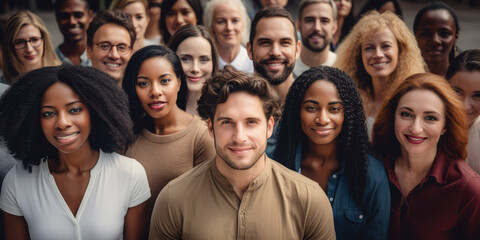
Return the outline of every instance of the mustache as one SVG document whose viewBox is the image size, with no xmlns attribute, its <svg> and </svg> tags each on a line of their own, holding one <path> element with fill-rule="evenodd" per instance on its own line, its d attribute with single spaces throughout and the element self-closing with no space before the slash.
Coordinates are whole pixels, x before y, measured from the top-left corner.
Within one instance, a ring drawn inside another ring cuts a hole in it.
<svg viewBox="0 0 480 240">
<path fill-rule="evenodd" d="M 281 64 L 289 64 L 289 60 L 288 59 L 283 57 L 279 58 L 275 57 L 276 56 L 273 56 L 269 57 L 270 58 L 260 60 L 260 64 L 268 64 L 268 62 L 273 61 L 278 61 L 283 63 Z"/>
<path fill-rule="evenodd" d="M 326 36 L 324 34 L 320 34 L 320 33 L 316 31 L 308 35 L 308 38 L 311 38 L 316 36 L 321 38 L 326 39 Z"/>
</svg>

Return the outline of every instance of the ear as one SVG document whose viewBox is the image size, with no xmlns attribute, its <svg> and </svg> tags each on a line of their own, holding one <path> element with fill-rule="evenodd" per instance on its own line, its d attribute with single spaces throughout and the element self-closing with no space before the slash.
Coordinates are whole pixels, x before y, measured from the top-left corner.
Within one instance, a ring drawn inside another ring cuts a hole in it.
<svg viewBox="0 0 480 240">
<path fill-rule="evenodd" d="M 253 60 L 252 47 L 250 43 L 251 42 L 247 42 L 247 45 L 246 45 L 249 58 L 252 60 Z"/>
<path fill-rule="evenodd" d="M 212 120 L 209 118 L 207 121 L 208 128 L 209 134 L 213 139 L 214 137 L 214 133 Z"/>
<path fill-rule="evenodd" d="M 88 20 L 89 18 L 88 23 L 89 23 L 93 20 L 94 14 L 92 10 L 89 10 L 87 14 L 88 16 Z"/>
<path fill-rule="evenodd" d="M 296 59 L 300 56 L 301 48 L 301 42 L 299 39 L 297 42 L 296 51 L 296 55 L 295 59 Z"/>
<path fill-rule="evenodd" d="M 87 49 L 86 47 L 87 53 L 88 60 L 89 58 L 91 61 L 91 54 L 92 56 L 91 50 L 92 52 L 92 46 L 89 46 L 87 43 Z"/>
<path fill-rule="evenodd" d="M 270 138 L 272 136 L 273 132 L 274 125 L 275 121 L 272 115 L 268 120 L 267 123 L 267 138 Z"/>
<path fill-rule="evenodd" d="M 296 28 L 298 32 L 301 32 L 301 21 L 298 19 L 297 18 L 296 24 Z"/>
<path fill-rule="evenodd" d="M 334 21 L 333 25 L 333 29 L 332 34 L 335 34 L 338 29 L 338 21 L 336 21 L 338 20 Z"/>
</svg>

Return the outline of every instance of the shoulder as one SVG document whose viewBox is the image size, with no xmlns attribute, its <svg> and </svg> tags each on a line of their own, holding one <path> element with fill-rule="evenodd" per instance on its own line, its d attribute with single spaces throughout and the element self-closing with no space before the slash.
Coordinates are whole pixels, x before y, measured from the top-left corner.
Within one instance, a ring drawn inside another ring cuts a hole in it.
<svg viewBox="0 0 480 240">
<path fill-rule="evenodd" d="M 311 189 L 316 191 L 321 189 L 318 184 L 318 183 L 298 173 L 287 168 L 281 164 L 274 160 L 270 159 L 272 163 L 272 173 L 277 176 L 277 180 L 282 181 L 282 184 L 288 185 L 292 186 L 292 185 L 303 188 Z"/>
<path fill-rule="evenodd" d="M 198 184 L 200 179 L 204 177 L 210 172 L 211 168 L 211 161 L 214 161 L 214 159 L 211 159 L 206 161 L 194 168 L 184 173 L 178 177 L 170 181 L 167 185 L 171 189 L 175 189 L 174 192 L 178 189 L 183 189 L 188 188 L 192 186 L 192 184 Z M 181 191 L 183 196 L 187 192 L 183 192 L 180 190 L 177 191 Z"/>
<path fill-rule="evenodd" d="M 465 189 L 464 193 L 477 197 L 480 204 L 480 175 L 473 170 L 464 160 L 452 160 L 453 162 L 449 168 L 453 168 L 448 171 L 447 179 L 452 178 L 450 179 L 457 178 L 461 179 L 461 183 Z"/>
<path fill-rule="evenodd" d="M 380 160 L 374 156 L 369 154 L 367 159 L 368 165 L 367 174 L 367 178 L 368 178 L 375 182 L 382 181 L 387 178 L 387 174 L 385 169 L 381 160 Z"/>
<path fill-rule="evenodd" d="M 143 167 L 139 162 L 132 158 L 124 156 L 114 152 L 110 153 L 106 153 L 102 151 L 101 152 L 99 157 L 99 161 L 103 161 L 103 163 L 107 169 L 108 170 L 112 170 L 121 174 L 131 173 L 141 170 L 139 171 L 144 171 Z"/>
</svg>

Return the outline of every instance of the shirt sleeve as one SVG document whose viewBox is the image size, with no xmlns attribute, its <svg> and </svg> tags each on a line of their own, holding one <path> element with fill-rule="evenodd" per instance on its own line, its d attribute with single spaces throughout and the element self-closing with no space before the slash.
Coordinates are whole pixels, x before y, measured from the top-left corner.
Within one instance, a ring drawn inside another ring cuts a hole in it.
<svg viewBox="0 0 480 240">
<path fill-rule="evenodd" d="M 169 192 L 170 190 L 169 185 L 165 186 L 158 196 L 155 203 L 150 223 L 149 240 L 164 239 L 181 239 L 182 234 L 181 221 L 181 215 L 178 208 L 172 205 Z"/>
<path fill-rule="evenodd" d="M 199 135 L 195 142 L 194 157 L 194 167 L 205 161 L 213 158 L 216 154 L 213 138 L 209 135 L 208 128 L 209 127 L 204 126 L 206 123 L 202 120 L 200 120 L 202 125 L 201 129 L 203 129 L 203 131 L 199 131 L 198 135 Z"/>
<path fill-rule="evenodd" d="M 457 223 L 457 233 L 459 234 L 458 239 L 480 239 L 480 176 L 477 175 L 471 179 L 472 181 L 467 182 L 462 199 L 460 204 L 461 208 L 459 211 L 459 217 Z"/>
<path fill-rule="evenodd" d="M 23 214 L 19 206 L 18 207 L 16 192 L 16 181 L 17 167 L 15 166 L 8 172 L 4 179 L 2 186 L 0 198 L 0 208 L 4 211 L 12 215 L 19 216 L 23 216 Z"/>
<path fill-rule="evenodd" d="M 140 163 L 136 161 L 131 161 L 133 162 L 132 167 L 132 174 L 130 183 L 131 183 L 130 187 L 131 191 L 129 203 L 129 208 L 136 206 L 144 202 L 150 198 L 151 194 L 146 173 L 143 167 Z"/>
<path fill-rule="evenodd" d="M 303 238 L 304 239 L 310 239 L 314 240 L 321 239 L 336 239 L 336 237 L 333 218 L 333 214 L 331 206 L 325 194 L 322 189 L 318 185 L 318 188 L 313 188 L 312 193 L 307 201 L 311 202 L 307 211 L 305 232 Z"/>
</svg>

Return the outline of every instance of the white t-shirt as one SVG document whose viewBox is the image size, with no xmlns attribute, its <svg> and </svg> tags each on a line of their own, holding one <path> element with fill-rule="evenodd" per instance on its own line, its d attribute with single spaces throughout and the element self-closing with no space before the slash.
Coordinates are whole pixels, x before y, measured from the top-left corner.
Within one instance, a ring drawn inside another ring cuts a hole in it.
<svg viewBox="0 0 480 240">
<path fill-rule="evenodd" d="M 5 177 L 0 196 L 0 208 L 10 214 L 24 217 L 27 223 L 31 239 L 123 239 L 124 221 L 128 208 L 136 206 L 148 200 L 150 196 L 150 191 L 144 168 L 136 160 L 114 153 L 105 153 L 100 150 L 99 159 L 91 171 L 89 182 L 76 216 L 73 215 L 63 198 L 55 182 L 54 178 L 50 173 L 47 162 L 42 161 L 39 166 L 32 166 L 32 174 L 24 169 L 21 163 L 12 168 Z"/>
<path fill-rule="evenodd" d="M 239 52 L 232 62 L 227 65 L 230 65 L 234 67 L 238 70 L 247 73 L 253 73 L 254 71 L 253 61 L 249 58 L 246 48 L 241 45 L 240 48 Z M 219 69 L 223 69 L 227 64 L 219 55 L 218 57 L 218 65 Z"/>
<path fill-rule="evenodd" d="M 300 57 L 298 57 L 295 62 L 295 65 L 293 71 L 293 75 L 294 79 L 298 78 L 302 73 L 311 68 L 311 67 L 304 64 Z M 328 51 L 328 55 L 326 61 L 320 65 L 327 66 L 333 66 L 333 65 L 335 62 L 337 57 L 335 53 L 331 51 Z"/>
</svg>

